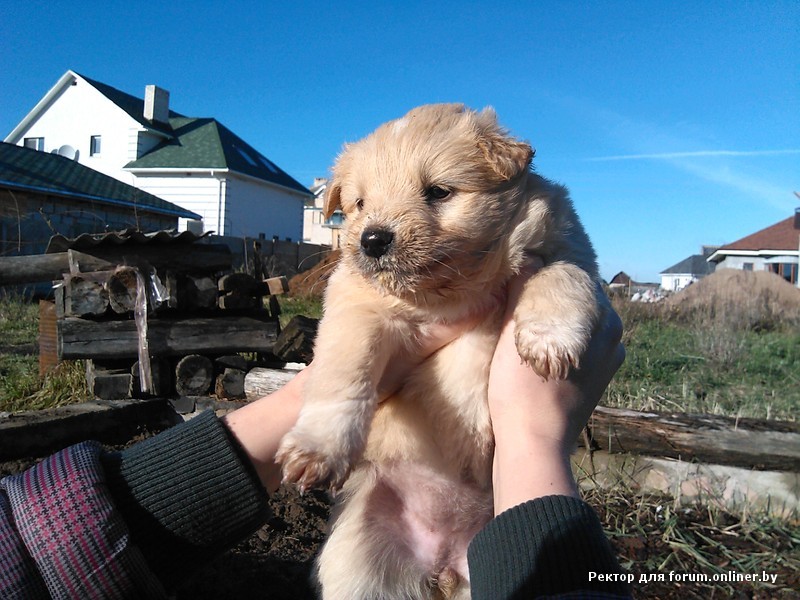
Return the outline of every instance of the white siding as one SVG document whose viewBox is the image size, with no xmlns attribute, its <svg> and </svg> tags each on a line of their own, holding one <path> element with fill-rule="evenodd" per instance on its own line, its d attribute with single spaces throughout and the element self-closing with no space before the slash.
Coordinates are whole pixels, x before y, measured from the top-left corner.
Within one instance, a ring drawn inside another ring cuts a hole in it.
<svg viewBox="0 0 800 600">
<path fill-rule="evenodd" d="M 227 181 L 226 200 L 224 214 L 225 227 L 224 234 L 240 237 L 244 236 L 257 237 L 262 233 L 268 240 L 276 236 L 282 239 L 288 238 L 296 242 L 302 241 L 303 233 L 303 196 L 273 186 L 254 179 L 244 178 L 229 174 Z"/>
<path fill-rule="evenodd" d="M 21 134 L 15 143 L 22 146 L 26 137 L 44 137 L 45 152 L 55 151 L 66 144 L 79 151 L 77 159 L 79 163 L 129 184 L 133 184 L 133 177 L 120 169 L 128 160 L 129 130 L 140 130 L 141 126 L 127 114 L 89 84 L 78 78 L 74 85 L 67 86 L 62 91 L 30 126 Z M 101 135 L 101 154 L 90 157 L 90 138 L 95 135 Z"/>
<path fill-rule="evenodd" d="M 690 274 L 661 274 L 661 289 L 669 291 L 679 291 L 691 283 L 698 280 L 698 278 Z"/>
<path fill-rule="evenodd" d="M 767 269 L 767 265 L 764 257 L 752 256 L 745 256 L 727 255 L 724 260 L 718 263 L 717 269 L 727 268 L 743 270 L 746 263 L 752 265 L 752 270 L 757 271 L 762 271 Z"/>
<path fill-rule="evenodd" d="M 203 231 L 213 231 L 221 235 L 222 231 L 219 227 L 219 218 L 220 180 L 209 175 L 193 174 L 189 176 L 136 176 L 134 185 L 141 189 L 184 208 L 199 214 L 203 218 Z M 181 219 L 180 230 L 185 229 L 185 219 Z"/>
</svg>

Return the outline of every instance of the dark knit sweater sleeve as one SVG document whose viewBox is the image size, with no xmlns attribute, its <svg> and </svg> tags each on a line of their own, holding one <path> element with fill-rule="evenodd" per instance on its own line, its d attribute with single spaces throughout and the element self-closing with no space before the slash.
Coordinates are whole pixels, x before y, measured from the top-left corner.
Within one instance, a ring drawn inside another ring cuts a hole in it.
<svg viewBox="0 0 800 600">
<path fill-rule="evenodd" d="M 501 513 L 476 535 L 467 551 L 473 600 L 503 600 L 548 597 L 628 597 L 629 591 L 626 583 L 620 582 L 598 581 L 597 577 L 590 578 L 590 573 L 612 575 L 622 573 L 596 514 L 591 507 L 579 499 L 563 496 L 549 496 L 527 502 Z"/>
<path fill-rule="evenodd" d="M 111 497 L 130 530 L 132 539 L 165 587 L 171 589 L 205 562 L 246 537 L 264 523 L 268 516 L 267 495 L 251 465 L 225 426 L 210 411 L 120 452 L 105 454 L 102 460 Z"/>
</svg>

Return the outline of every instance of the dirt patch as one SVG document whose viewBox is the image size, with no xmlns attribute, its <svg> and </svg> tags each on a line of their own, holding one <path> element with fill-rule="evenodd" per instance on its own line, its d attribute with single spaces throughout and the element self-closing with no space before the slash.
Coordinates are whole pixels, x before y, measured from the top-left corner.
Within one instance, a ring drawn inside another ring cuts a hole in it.
<svg viewBox="0 0 800 600">
<path fill-rule="evenodd" d="M 633 587 L 635 599 L 687 600 L 722 597 L 740 599 L 796 598 L 795 590 L 800 588 L 800 551 L 791 542 L 796 530 L 787 523 L 774 529 L 762 527 L 747 528 L 734 516 L 717 513 L 712 517 L 704 507 L 672 509 L 673 501 L 670 497 L 637 497 L 591 491 L 585 498 L 599 515 L 623 567 L 635 576 Z M 265 525 L 245 540 L 207 564 L 201 565 L 173 595 L 176 600 L 313 600 L 317 597 L 312 581 L 313 560 L 325 538 L 330 506 L 325 493 L 311 492 L 301 496 L 291 489 L 281 488 L 269 501 L 274 515 Z M 709 576 L 716 572 L 760 573 L 764 570 L 777 576 L 777 585 L 767 587 L 743 581 L 727 584 L 691 581 L 640 582 L 639 577 L 646 574 Z M 35 463 L 36 458 L 0 463 L 0 476 L 21 471 Z M 774 557 L 765 563 L 749 559 L 766 555 Z M 735 560 L 736 556 L 746 558 L 745 564 Z"/>
<path fill-rule="evenodd" d="M 289 280 L 289 295 L 296 297 L 322 297 L 328 280 L 341 256 L 341 250 L 334 250 L 313 268 L 296 275 Z"/>
<path fill-rule="evenodd" d="M 665 303 L 667 310 L 688 314 L 702 312 L 712 315 L 724 314 L 729 317 L 733 314 L 746 321 L 750 320 L 761 321 L 773 319 L 795 323 L 800 323 L 800 290 L 777 275 L 763 271 L 756 272 L 733 269 L 721 269 L 689 286 L 667 299 Z"/>
<path fill-rule="evenodd" d="M 317 598 L 312 581 L 313 560 L 326 535 L 326 524 L 329 514 L 329 504 L 324 493 L 312 492 L 301 496 L 292 490 L 282 488 L 269 500 L 273 515 L 270 521 L 247 539 L 205 566 L 175 593 L 175 600 L 263 599 L 268 600 L 312 600 Z"/>
</svg>

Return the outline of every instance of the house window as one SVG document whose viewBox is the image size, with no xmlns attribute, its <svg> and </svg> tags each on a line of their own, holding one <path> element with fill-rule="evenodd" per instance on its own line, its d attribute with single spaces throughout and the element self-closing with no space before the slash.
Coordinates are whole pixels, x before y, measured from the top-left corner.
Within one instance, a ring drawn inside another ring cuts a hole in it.
<svg viewBox="0 0 800 600">
<path fill-rule="evenodd" d="M 753 267 L 754 267 L 753 263 L 745 262 L 744 264 L 743 262 L 742 269 L 745 271 L 753 271 Z"/>
<path fill-rule="evenodd" d="M 44 150 L 44 137 L 31 137 L 29 138 L 24 138 L 24 147 L 42 151 Z"/>
<path fill-rule="evenodd" d="M 100 155 L 101 151 L 101 135 L 92 135 L 90 138 L 90 156 Z"/>
</svg>

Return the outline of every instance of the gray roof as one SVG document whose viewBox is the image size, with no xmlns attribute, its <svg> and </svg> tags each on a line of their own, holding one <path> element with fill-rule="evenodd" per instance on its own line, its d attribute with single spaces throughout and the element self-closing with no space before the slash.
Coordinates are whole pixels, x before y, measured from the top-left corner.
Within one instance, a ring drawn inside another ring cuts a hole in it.
<svg viewBox="0 0 800 600">
<path fill-rule="evenodd" d="M 714 272 L 715 268 L 715 264 L 707 262 L 706 256 L 697 254 L 689 257 L 661 272 L 662 275 L 669 274 L 688 274 L 700 276 L 707 275 Z"/>
<path fill-rule="evenodd" d="M 160 214 L 191 219 L 201 219 L 200 215 L 94 170 L 68 158 L 3 142 L 0 142 L 0 186 L 10 188 L 123 206 Z"/>
<path fill-rule="evenodd" d="M 145 128 L 157 131 L 169 137 L 172 137 L 172 131 L 168 124 L 163 124 L 153 121 L 147 120 L 144 116 L 144 100 L 105 84 L 87 77 L 81 74 L 75 73 L 85 80 Z M 169 112 L 170 118 L 183 116 L 171 110 Z"/>
</svg>

